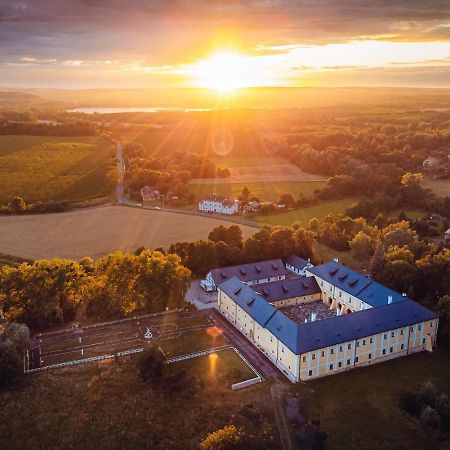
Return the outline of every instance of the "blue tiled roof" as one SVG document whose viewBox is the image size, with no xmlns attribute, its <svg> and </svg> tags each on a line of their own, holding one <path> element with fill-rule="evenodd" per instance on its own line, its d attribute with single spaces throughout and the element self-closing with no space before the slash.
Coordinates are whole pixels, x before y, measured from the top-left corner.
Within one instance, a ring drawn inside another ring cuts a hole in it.
<svg viewBox="0 0 450 450">
<path fill-rule="evenodd" d="M 264 297 L 267 301 L 272 302 L 292 298 L 316 294 L 321 292 L 319 285 L 314 277 L 302 277 L 292 280 L 285 280 L 276 282 L 266 283 L 262 285 L 254 285 L 250 287 Z"/>
<path fill-rule="evenodd" d="M 407 300 L 407 298 L 403 296 L 399 293 L 374 281 L 372 281 L 369 285 L 360 292 L 357 296 L 359 299 L 373 307 L 377 307 L 382 306 L 388 303 L 388 298 L 392 296 L 392 303 L 394 303 Z"/>
<path fill-rule="evenodd" d="M 335 317 L 334 318 L 305 323 L 298 325 L 297 340 L 296 350 L 298 354 L 348 341 L 365 337 L 402 327 L 429 320 L 438 317 L 435 313 L 410 300 L 405 301 Z"/>
<path fill-rule="evenodd" d="M 281 311 L 277 310 L 267 323 L 266 328 L 278 339 L 287 347 L 295 353 L 297 346 L 297 336 L 299 328 L 297 324 L 283 313 Z"/>
<path fill-rule="evenodd" d="M 388 297 L 392 296 L 392 303 L 407 300 L 401 294 L 386 287 L 350 269 L 335 261 L 331 261 L 324 264 L 306 269 L 311 273 L 331 283 L 340 289 L 352 295 L 373 307 L 377 307 L 382 306 L 388 303 Z"/>
<path fill-rule="evenodd" d="M 219 288 L 221 290 L 226 294 L 257 322 L 262 326 L 265 327 L 268 321 L 277 311 L 277 309 L 249 287 L 240 281 L 237 277 L 233 277 L 232 279 L 228 280 L 220 285 Z"/>
<path fill-rule="evenodd" d="M 249 281 L 273 277 L 286 275 L 286 269 L 281 259 L 275 259 L 273 260 L 263 261 L 259 262 L 233 266 L 222 268 L 214 269 L 210 271 L 217 287 L 221 283 L 234 277 L 236 277 L 244 282 Z"/>
<path fill-rule="evenodd" d="M 302 258 L 295 255 L 291 255 L 291 256 L 287 258 L 286 263 L 301 270 L 308 264 L 308 261 Z"/>
<path fill-rule="evenodd" d="M 312 267 L 307 269 L 307 271 L 331 283 L 340 289 L 356 297 L 357 297 L 360 292 L 371 283 L 371 280 L 364 276 L 350 269 L 335 261 L 331 261 L 324 264 Z"/>
<path fill-rule="evenodd" d="M 436 318 L 436 314 L 426 308 L 375 282 L 370 282 L 365 286 L 364 301 L 371 301 L 376 307 L 327 319 L 298 324 L 286 316 L 282 311 L 278 310 L 250 287 L 240 281 L 236 276 L 220 284 L 219 288 L 234 301 L 257 322 L 268 330 L 294 353 L 299 354 L 313 350 L 365 337 L 429 320 Z M 393 295 L 393 304 L 387 304 L 387 295 Z M 345 269 L 350 272 L 349 276 L 355 272 Z M 281 285 L 286 281 L 276 284 Z"/>
</svg>

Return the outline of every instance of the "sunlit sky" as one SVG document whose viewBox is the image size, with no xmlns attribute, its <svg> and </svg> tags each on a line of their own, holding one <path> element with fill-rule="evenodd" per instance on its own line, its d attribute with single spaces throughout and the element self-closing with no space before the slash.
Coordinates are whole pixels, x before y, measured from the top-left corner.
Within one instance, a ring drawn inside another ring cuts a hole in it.
<svg viewBox="0 0 450 450">
<path fill-rule="evenodd" d="M 205 87 L 227 91 L 249 86 L 401 86 L 450 87 L 450 0 L 339 0 L 125 0 L 0 0 L 0 87 L 48 87 L 71 88 L 120 87 Z"/>
</svg>

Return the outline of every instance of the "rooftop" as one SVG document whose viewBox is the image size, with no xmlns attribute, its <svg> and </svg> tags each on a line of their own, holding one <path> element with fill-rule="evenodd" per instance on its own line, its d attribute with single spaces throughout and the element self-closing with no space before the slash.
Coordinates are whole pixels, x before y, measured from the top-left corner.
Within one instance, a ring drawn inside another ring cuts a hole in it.
<svg viewBox="0 0 450 450">
<path fill-rule="evenodd" d="M 216 285 L 218 285 L 224 281 L 236 277 L 240 280 L 245 282 L 254 280 L 286 275 L 286 269 L 280 258 L 272 260 L 233 266 L 222 268 L 214 269 L 210 271 Z"/>
<path fill-rule="evenodd" d="M 208 194 L 201 199 L 201 202 L 206 201 L 208 201 L 220 203 L 225 206 L 231 206 L 237 201 L 227 196 L 216 194 Z"/>
<path fill-rule="evenodd" d="M 291 255 L 291 256 L 287 258 L 286 263 L 301 270 L 302 269 L 310 262 L 300 257 L 295 255 Z"/>
<path fill-rule="evenodd" d="M 378 283 L 357 272 L 354 271 L 336 261 L 331 261 L 326 263 L 307 269 L 308 272 L 317 276 L 326 281 L 331 283 L 338 288 L 359 299 L 373 307 L 383 306 L 388 303 L 389 297 L 392 297 L 392 303 L 403 301 L 406 299 L 401 294 Z"/>
<path fill-rule="evenodd" d="M 274 302 L 286 299 L 321 293 L 321 290 L 314 277 L 301 277 L 295 279 L 266 283 L 262 285 L 255 285 L 251 286 L 253 290 L 263 296 L 268 302 Z"/>
</svg>

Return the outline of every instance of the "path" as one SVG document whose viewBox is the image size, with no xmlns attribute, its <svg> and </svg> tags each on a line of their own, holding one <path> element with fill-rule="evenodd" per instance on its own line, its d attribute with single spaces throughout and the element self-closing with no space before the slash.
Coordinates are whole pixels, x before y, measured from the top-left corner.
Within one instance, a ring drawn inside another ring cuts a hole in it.
<svg viewBox="0 0 450 450">
<path fill-rule="evenodd" d="M 281 381 L 277 380 L 271 387 L 271 394 L 272 396 L 276 423 L 279 434 L 280 442 L 283 450 L 293 450 L 293 446 L 290 428 L 288 422 L 286 415 L 286 404 L 284 392 L 285 390 L 285 384 Z"/>
<path fill-rule="evenodd" d="M 124 166 L 123 155 L 122 144 L 119 142 L 117 142 L 116 146 L 116 151 L 117 167 L 119 178 L 116 185 L 116 191 L 115 189 L 117 201 L 120 203 L 124 203 L 124 183 L 123 179 L 124 175 Z"/>
</svg>

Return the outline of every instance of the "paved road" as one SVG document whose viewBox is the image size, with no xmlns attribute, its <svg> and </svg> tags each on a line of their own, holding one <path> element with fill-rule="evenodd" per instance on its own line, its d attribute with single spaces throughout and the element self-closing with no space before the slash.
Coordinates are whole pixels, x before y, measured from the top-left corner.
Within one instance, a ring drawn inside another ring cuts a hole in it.
<svg viewBox="0 0 450 450">
<path fill-rule="evenodd" d="M 255 368 L 265 379 L 276 378 L 280 373 L 274 364 L 259 350 L 251 343 L 231 324 L 215 309 L 211 309 L 211 314 L 215 323 L 218 328 L 222 329 L 224 334 L 235 348 L 237 348 L 242 354 Z"/>
<path fill-rule="evenodd" d="M 123 152 L 121 143 L 117 141 L 116 148 L 117 170 L 118 170 L 119 178 L 116 185 L 116 198 L 119 203 L 123 203 L 124 197 L 124 183 L 123 179 L 124 175 L 124 169 Z"/>
</svg>

